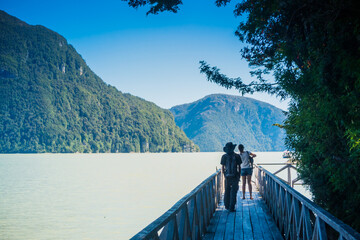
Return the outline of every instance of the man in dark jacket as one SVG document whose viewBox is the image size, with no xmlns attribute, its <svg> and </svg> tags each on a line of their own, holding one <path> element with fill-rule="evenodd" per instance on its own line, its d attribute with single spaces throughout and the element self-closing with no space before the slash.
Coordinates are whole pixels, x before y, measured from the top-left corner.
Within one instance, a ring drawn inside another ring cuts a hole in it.
<svg viewBox="0 0 360 240">
<path fill-rule="evenodd" d="M 240 156 L 234 152 L 236 145 L 231 142 L 228 142 L 223 149 L 226 154 L 223 155 L 221 159 L 222 170 L 225 177 L 225 187 L 224 204 L 226 209 L 232 212 L 235 211 L 236 197 L 239 186 L 240 174 L 241 167 L 240 166 L 242 162 Z"/>
</svg>

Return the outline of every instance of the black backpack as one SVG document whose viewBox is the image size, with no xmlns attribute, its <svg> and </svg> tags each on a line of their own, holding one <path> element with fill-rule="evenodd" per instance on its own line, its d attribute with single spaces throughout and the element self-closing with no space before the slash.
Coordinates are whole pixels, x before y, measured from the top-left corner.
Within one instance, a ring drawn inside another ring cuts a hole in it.
<svg viewBox="0 0 360 240">
<path fill-rule="evenodd" d="M 237 177 L 238 175 L 236 159 L 236 155 L 234 154 L 228 155 L 230 154 L 226 154 L 225 171 L 225 177 Z"/>
</svg>

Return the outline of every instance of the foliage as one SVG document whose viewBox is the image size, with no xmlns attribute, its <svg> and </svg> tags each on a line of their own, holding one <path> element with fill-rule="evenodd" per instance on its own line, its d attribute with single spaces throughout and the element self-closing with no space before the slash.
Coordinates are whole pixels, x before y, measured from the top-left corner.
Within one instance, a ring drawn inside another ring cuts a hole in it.
<svg viewBox="0 0 360 240">
<path fill-rule="evenodd" d="M 154 104 L 128 94 L 123 94 L 113 87 L 108 85 L 93 73 L 73 47 L 67 43 L 63 37 L 41 26 L 31 26 L 0 11 L 0 153 L 75 152 L 175 152 L 187 150 L 197 151 L 198 149 L 175 124 L 174 119 L 170 111 L 159 108 Z"/>
<path fill-rule="evenodd" d="M 175 115 L 175 121 L 192 141 L 200 147 L 201 151 L 222 152 L 225 143 L 231 141 L 238 144 L 242 143 L 248 150 L 255 151 L 285 151 L 284 141 L 285 135 L 283 130 L 273 126 L 276 123 L 283 123 L 285 116 L 281 110 L 269 104 L 249 98 L 220 94 L 212 94 L 192 103 L 176 106 L 169 110 Z"/>
<path fill-rule="evenodd" d="M 159 12 L 170 11 L 176 13 L 179 9 L 178 5 L 179 5 L 183 4 L 181 0 L 122 0 L 128 2 L 129 6 L 136 8 L 140 6 L 144 6 L 148 4 L 152 5 L 150 9 L 147 13 L 147 15 L 150 14 L 158 14 Z"/>
<path fill-rule="evenodd" d="M 240 52 L 254 70 L 250 73 L 257 77 L 256 81 L 246 85 L 240 78 L 231 79 L 222 74 L 218 68 L 210 66 L 202 60 L 200 68 L 209 80 L 228 88 L 234 87 L 244 94 L 259 91 L 277 95 L 282 98 L 290 97 L 292 100 L 284 127 L 287 132 L 287 145 L 295 151 L 303 180 L 311 187 L 315 201 L 360 232 L 360 217 L 355 209 L 360 209 L 360 187 L 359 183 L 360 169 L 360 132 L 360 2 L 355 0 L 243 0 L 236 5 L 234 13 L 237 17 L 243 15 L 247 17 L 239 24 L 236 34 L 246 45 Z M 225 5 L 231 0 L 216 0 L 218 6 Z M 270 73 L 275 77 L 273 81 L 265 78 Z"/>
</svg>

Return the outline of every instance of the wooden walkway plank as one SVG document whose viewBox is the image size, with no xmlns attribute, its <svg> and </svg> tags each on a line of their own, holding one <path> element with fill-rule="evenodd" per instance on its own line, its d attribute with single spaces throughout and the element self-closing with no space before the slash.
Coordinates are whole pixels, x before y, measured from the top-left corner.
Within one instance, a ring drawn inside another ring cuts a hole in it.
<svg viewBox="0 0 360 240">
<path fill-rule="evenodd" d="M 270 227 L 266 219 L 266 214 L 270 214 L 269 213 L 265 213 L 263 208 L 260 205 L 262 204 L 258 201 L 263 201 L 260 194 L 257 191 L 254 195 L 254 201 L 256 201 L 256 211 L 258 216 L 259 222 L 260 227 L 261 225 L 261 230 L 263 234 L 264 239 L 269 240 L 274 239 L 273 235 L 272 235 Z"/>
<path fill-rule="evenodd" d="M 253 240 L 254 239 L 251 222 L 250 211 L 249 200 L 245 199 L 242 199 L 241 201 L 243 205 L 243 222 L 244 239 L 251 240 Z"/>
<path fill-rule="evenodd" d="M 214 236 L 214 240 L 220 240 L 224 239 L 224 238 L 226 223 L 228 215 L 228 212 L 224 207 L 220 217 L 218 225 L 216 229 L 215 235 Z"/>
<path fill-rule="evenodd" d="M 215 235 L 216 230 L 220 220 L 220 218 L 224 211 L 224 205 L 222 204 L 220 204 L 215 211 L 214 215 L 213 216 L 210 221 L 210 224 L 207 229 L 206 234 L 203 239 L 206 240 L 213 240 Z"/>
<path fill-rule="evenodd" d="M 237 195 L 237 204 L 236 209 L 235 224 L 234 239 L 243 240 L 244 240 L 244 234 L 242 220 L 243 222 L 243 206 L 241 196 L 241 192 L 239 191 Z"/>
<path fill-rule="evenodd" d="M 226 228 L 225 232 L 224 239 L 229 240 L 233 240 L 234 238 L 235 219 L 236 213 L 234 212 L 229 212 L 226 224 Z"/>
<path fill-rule="evenodd" d="M 274 219 L 273 219 L 269 210 L 264 201 L 261 197 L 259 193 L 256 193 L 257 197 L 260 201 L 258 202 L 259 204 L 258 206 L 262 208 L 262 209 L 265 214 L 265 218 L 267 222 L 272 235 L 274 240 L 280 240 L 284 239 L 275 223 Z"/>
<path fill-rule="evenodd" d="M 249 199 L 247 200 L 249 205 L 250 214 L 250 218 L 252 226 L 254 238 L 256 240 L 264 240 L 263 234 L 262 231 L 263 226 L 260 223 L 259 217 L 258 217 L 256 209 L 256 204 L 258 203 L 255 197 L 255 193 L 253 193 L 253 200 Z"/>
</svg>

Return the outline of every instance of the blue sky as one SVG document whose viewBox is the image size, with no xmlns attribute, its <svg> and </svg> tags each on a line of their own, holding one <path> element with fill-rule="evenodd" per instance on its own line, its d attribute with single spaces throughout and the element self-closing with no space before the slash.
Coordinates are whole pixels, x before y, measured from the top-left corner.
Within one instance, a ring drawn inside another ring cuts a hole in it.
<svg viewBox="0 0 360 240">
<path fill-rule="evenodd" d="M 199 73 L 199 61 L 204 60 L 210 64 L 219 67 L 223 73 L 231 77 L 240 77 L 246 82 L 250 82 L 249 68 L 245 60 L 242 60 L 239 52 L 243 45 L 234 34 L 240 19 L 233 16 L 234 5 L 218 8 L 214 4 L 215 0 L 184 0 L 180 10 L 177 14 L 167 13 L 146 16 L 147 7 L 136 9 L 128 7 L 127 3 L 119 0 L 85 1 L 61 0 L 63 1 L 27 0 L 0 0 L 0 9 L 32 25 L 42 25 L 64 36 L 76 49 L 82 56 L 93 71 L 107 83 L 112 85 L 123 92 L 127 92 L 153 102 L 163 108 L 169 108 L 176 105 L 195 101 L 209 94 L 220 93 L 240 95 L 236 90 L 227 90 L 207 81 L 204 75 Z M 245 95 L 269 103 L 286 110 L 288 105 L 288 101 L 280 102 L 277 98 L 265 94 Z"/>
</svg>

